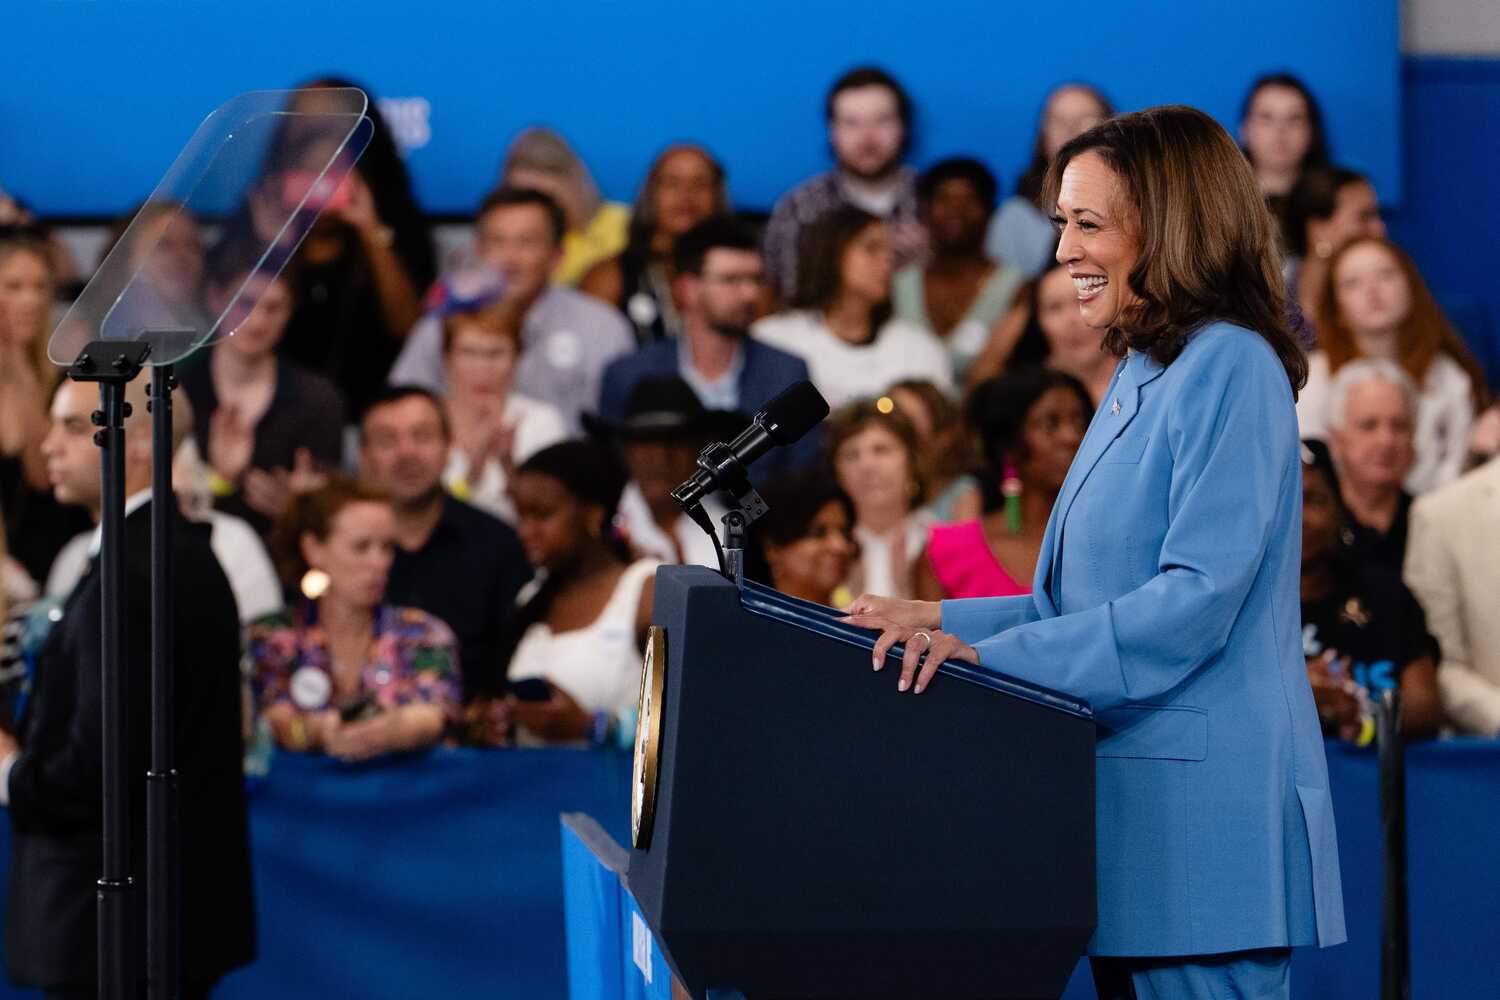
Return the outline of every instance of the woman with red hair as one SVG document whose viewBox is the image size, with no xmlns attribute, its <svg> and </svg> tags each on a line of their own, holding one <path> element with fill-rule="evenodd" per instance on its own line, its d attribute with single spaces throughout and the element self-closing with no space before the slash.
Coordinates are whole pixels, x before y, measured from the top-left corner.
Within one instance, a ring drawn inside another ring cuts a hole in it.
<svg viewBox="0 0 1500 1000">
<path fill-rule="evenodd" d="M 1319 349 L 1310 355 L 1308 381 L 1296 404 L 1302 436 L 1325 440 L 1332 417 L 1329 411 L 1331 379 L 1344 364 L 1356 358 L 1384 358 L 1397 362 L 1419 387 L 1415 428 L 1416 461 L 1404 484 L 1410 493 L 1420 494 L 1455 479 L 1463 470 L 1475 411 L 1482 405 L 1485 384 L 1481 370 L 1444 316 L 1410 257 L 1388 239 L 1370 236 L 1349 241 L 1330 258 L 1318 321 Z"/>
</svg>

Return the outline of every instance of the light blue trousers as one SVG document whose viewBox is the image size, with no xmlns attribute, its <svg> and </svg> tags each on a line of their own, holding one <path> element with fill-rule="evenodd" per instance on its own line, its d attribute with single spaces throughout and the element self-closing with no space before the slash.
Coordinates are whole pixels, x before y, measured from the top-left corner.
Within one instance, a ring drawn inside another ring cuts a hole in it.
<svg viewBox="0 0 1500 1000">
<path fill-rule="evenodd" d="M 1277 948 L 1212 955 L 1162 958 L 1093 958 L 1091 964 L 1099 997 L 1103 1000 L 1284 1000 L 1290 999 L 1290 949 Z"/>
</svg>

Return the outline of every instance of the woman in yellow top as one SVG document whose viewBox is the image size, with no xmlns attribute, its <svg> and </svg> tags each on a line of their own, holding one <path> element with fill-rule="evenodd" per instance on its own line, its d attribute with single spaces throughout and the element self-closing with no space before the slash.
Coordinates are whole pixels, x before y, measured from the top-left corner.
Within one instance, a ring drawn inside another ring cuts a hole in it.
<svg viewBox="0 0 1500 1000">
<path fill-rule="evenodd" d="M 618 255 L 627 244 L 630 210 L 625 204 L 604 201 L 585 163 L 559 134 L 549 128 L 533 127 L 522 131 L 511 143 L 502 168 L 500 181 L 502 185 L 539 190 L 551 196 L 563 208 L 567 221 L 567 230 L 563 243 L 563 257 L 552 276 L 555 282 L 574 286 L 594 264 Z"/>
</svg>

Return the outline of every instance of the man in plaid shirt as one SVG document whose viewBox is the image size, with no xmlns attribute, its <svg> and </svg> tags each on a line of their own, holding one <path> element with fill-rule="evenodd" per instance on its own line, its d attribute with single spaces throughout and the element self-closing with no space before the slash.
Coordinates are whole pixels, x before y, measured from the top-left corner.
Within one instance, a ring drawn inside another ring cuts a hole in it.
<svg viewBox="0 0 1500 1000">
<path fill-rule="evenodd" d="M 800 235 L 803 229 L 829 210 L 850 203 L 890 222 L 899 266 L 923 257 L 927 240 L 918 218 L 914 171 L 902 162 L 910 141 L 912 110 L 908 96 L 899 83 L 884 70 L 861 66 L 846 73 L 831 86 L 825 108 L 831 146 L 837 162 L 835 169 L 810 178 L 778 199 L 764 237 L 765 258 L 770 278 L 781 301 L 794 297 Z"/>
</svg>

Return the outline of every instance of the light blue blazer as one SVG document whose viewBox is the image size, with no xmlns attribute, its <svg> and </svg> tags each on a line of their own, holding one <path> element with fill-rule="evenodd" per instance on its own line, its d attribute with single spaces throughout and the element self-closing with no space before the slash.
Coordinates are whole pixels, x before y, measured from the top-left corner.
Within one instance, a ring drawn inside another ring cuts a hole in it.
<svg viewBox="0 0 1500 1000">
<path fill-rule="evenodd" d="M 1294 400 L 1282 364 L 1262 337 L 1243 328 L 1217 322 L 1198 331 L 1178 358 L 1165 368 L 1136 352 L 1122 363 L 1079 448 L 1049 521 L 1030 596 L 943 601 L 942 626 L 975 647 L 984 667 L 1088 699 L 1099 721 L 1096 778 L 1098 925 L 1089 953 L 1106 956 L 1172 956 L 1343 942 L 1345 931 L 1335 830 L 1322 738 L 1301 650 L 1299 597 L 1302 478 Z"/>
</svg>

